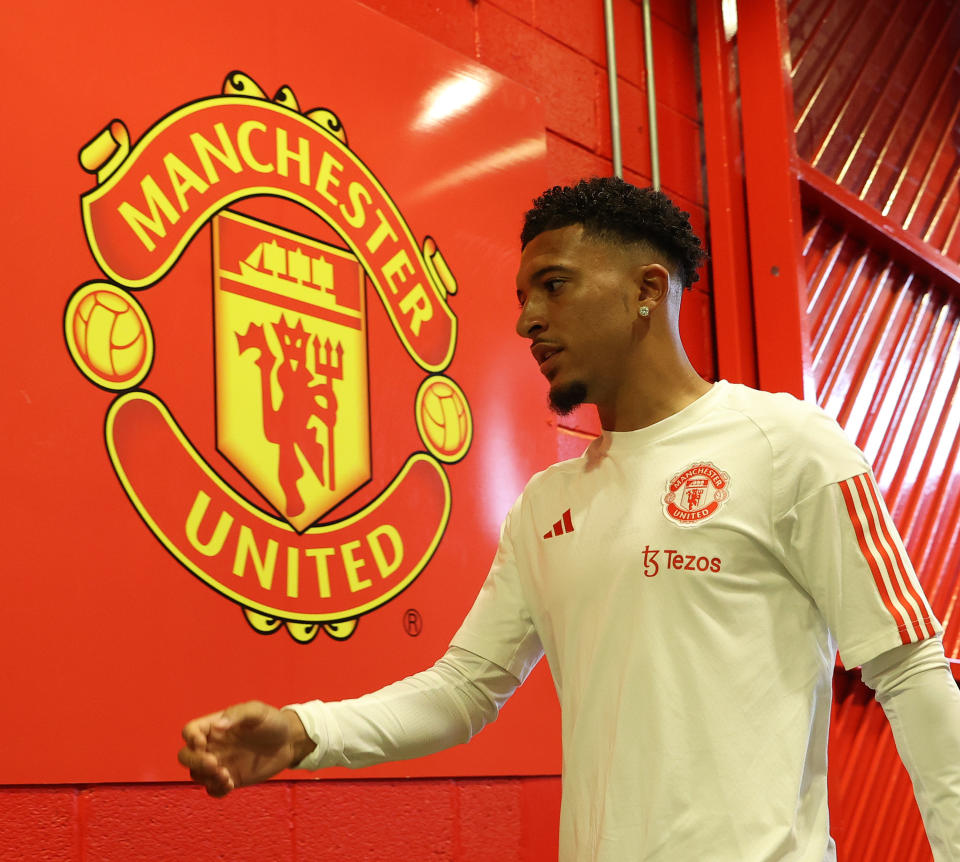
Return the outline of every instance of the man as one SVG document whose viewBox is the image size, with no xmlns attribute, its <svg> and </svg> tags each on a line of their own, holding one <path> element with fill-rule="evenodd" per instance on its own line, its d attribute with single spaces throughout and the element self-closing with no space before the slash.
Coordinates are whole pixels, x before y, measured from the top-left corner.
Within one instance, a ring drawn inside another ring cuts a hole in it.
<svg viewBox="0 0 960 862">
<path fill-rule="evenodd" d="M 433 668 L 355 701 L 295 705 L 281 710 L 258 703 L 239 705 L 187 724 L 180 759 L 213 796 L 266 778 L 285 767 L 357 766 L 426 754 L 469 739 L 489 720 L 545 653 L 562 705 L 564 762 L 560 846 L 561 860 L 697 862 L 822 862 L 836 858 L 828 828 L 826 761 L 831 682 L 837 646 L 847 667 L 860 666 L 887 712 L 914 785 L 937 862 L 960 859 L 960 697 L 943 655 L 940 632 L 863 457 L 825 413 L 793 398 L 700 379 L 685 355 L 677 329 L 681 293 L 694 282 L 703 253 L 686 217 L 664 195 L 614 179 L 595 179 L 545 193 L 526 216 L 517 286 L 520 309 L 517 327 L 550 385 L 550 404 L 561 414 L 584 402 L 596 405 L 604 431 L 582 456 L 535 475 L 508 515 L 491 573 L 447 653 Z M 550 529 L 560 516 L 575 528 L 558 537 Z"/>
</svg>

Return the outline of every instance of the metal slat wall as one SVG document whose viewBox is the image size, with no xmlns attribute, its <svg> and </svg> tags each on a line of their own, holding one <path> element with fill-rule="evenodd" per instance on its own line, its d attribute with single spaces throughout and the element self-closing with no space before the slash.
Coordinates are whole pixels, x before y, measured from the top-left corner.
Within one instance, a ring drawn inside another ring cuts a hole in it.
<svg viewBox="0 0 960 862">
<path fill-rule="evenodd" d="M 960 4 L 945 0 L 797 0 L 789 8 L 796 144 L 800 158 L 954 262 L 960 257 Z"/>
<path fill-rule="evenodd" d="M 788 9 L 798 164 L 804 206 L 803 223 L 811 361 L 818 402 L 841 423 L 866 453 L 936 614 L 946 625 L 946 654 L 960 658 L 960 480 L 960 280 L 956 264 L 960 247 L 960 4 L 947 0 L 793 0 Z M 854 673 L 837 674 L 831 746 L 832 829 L 843 861 L 910 862 L 932 859 L 907 776 L 901 766 L 883 713 Z"/>
<path fill-rule="evenodd" d="M 960 655 L 960 616 L 955 607 L 960 589 L 960 542 L 957 529 L 960 512 L 960 300 L 925 281 L 810 210 L 806 210 L 804 255 L 809 276 L 809 308 L 813 361 L 819 403 L 839 420 L 868 456 L 935 612 L 946 625 L 944 643 L 948 656 Z M 831 736 L 831 816 L 842 859 L 905 862 L 931 859 L 907 776 L 900 763 L 885 717 L 870 692 L 851 675 L 837 678 Z"/>
<path fill-rule="evenodd" d="M 842 424 L 869 458 L 935 611 L 947 626 L 944 643 L 949 654 L 960 655 L 960 615 L 953 613 L 960 578 L 960 541 L 956 527 L 960 514 L 960 325 L 960 299 L 925 280 L 812 211 L 806 209 L 804 256 L 809 278 L 809 315 L 811 323 L 811 347 L 818 402 Z"/>
</svg>

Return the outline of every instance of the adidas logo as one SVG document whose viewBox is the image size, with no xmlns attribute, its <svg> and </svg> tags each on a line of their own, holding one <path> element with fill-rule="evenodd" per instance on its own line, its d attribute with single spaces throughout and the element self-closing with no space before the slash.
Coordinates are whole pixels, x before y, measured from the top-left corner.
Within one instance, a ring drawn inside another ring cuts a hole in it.
<svg viewBox="0 0 960 862">
<path fill-rule="evenodd" d="M 574 527 L 571 516 L 571 510 L 567 509 L 562 516 L 553 526 L 551 530 L 544 534 L 543 539 L 560 536 L 566 533 L 570 533 L 574 531 Z"/>
</svg>

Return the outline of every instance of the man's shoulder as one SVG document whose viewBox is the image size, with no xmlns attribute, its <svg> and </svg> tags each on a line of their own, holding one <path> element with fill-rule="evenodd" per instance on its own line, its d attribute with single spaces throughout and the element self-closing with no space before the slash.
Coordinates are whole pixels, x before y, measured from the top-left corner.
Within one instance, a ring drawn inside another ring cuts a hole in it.
<svg viewBox="0 0 960 862">
<path fill-rule="evenodd" d="M 830 443 L 853 446 L 846 434 L 836 421 L 817 405 L 797 398 L 791 394 L 782 392 L 774 393 L 754 389 L 741 384 L 727 384 L 724 407 L 739 414 L 758 428 L 774 444 L 793 446 L 803 442 L 818 445 Z"/>
<path fill-rule="evenodd" d="M 550 489 L 555 487 L 559 484 L 564 483 L 574 476 L 582 472 L 585 457 L 585 453 L 576 457 L 556 462 L 533 474 L 527 482 L 522 493 L 521 497 L 532 497 L 547 493 L 551 493 Z"/>
<path fill-rule="evenodd" d="M 770 447 L 774 470 L 784 487 L 800 497 L 818 488 L 868 470 L 869 461 L 832 416 L 817 405 L 797 398 L 787 393 L 770 393 L 730 383 L 725 405 L 752 423 L 764 436 Z"/>
<path fill-rule="evenodd" d="M 825 415 L 819 406 L 797 398 L 792 394 L 784 392 L 770 392 L 753 388 L 743 384 L 726 382 L 724 403 L 729 407 L 766 421 L 787 421 L 800 415 L 821 414 Z"/>
</svg>

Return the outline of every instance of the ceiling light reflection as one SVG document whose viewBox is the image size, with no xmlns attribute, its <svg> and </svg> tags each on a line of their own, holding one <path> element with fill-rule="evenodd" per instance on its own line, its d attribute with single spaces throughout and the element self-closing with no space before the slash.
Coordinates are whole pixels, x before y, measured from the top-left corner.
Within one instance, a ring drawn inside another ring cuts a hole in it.
<svg viewBox="0 0 960 862">
<path fill-rule="evenodd" d="M 489 77 L 478 77 L 455 72 L 453 76 L 438 83 L 424 96 L 424 109 L 412 124 L 415 131 L 425 131 L 450 119 L 464 112 L 483 98 L 491 88 Z"/>
</svg>

